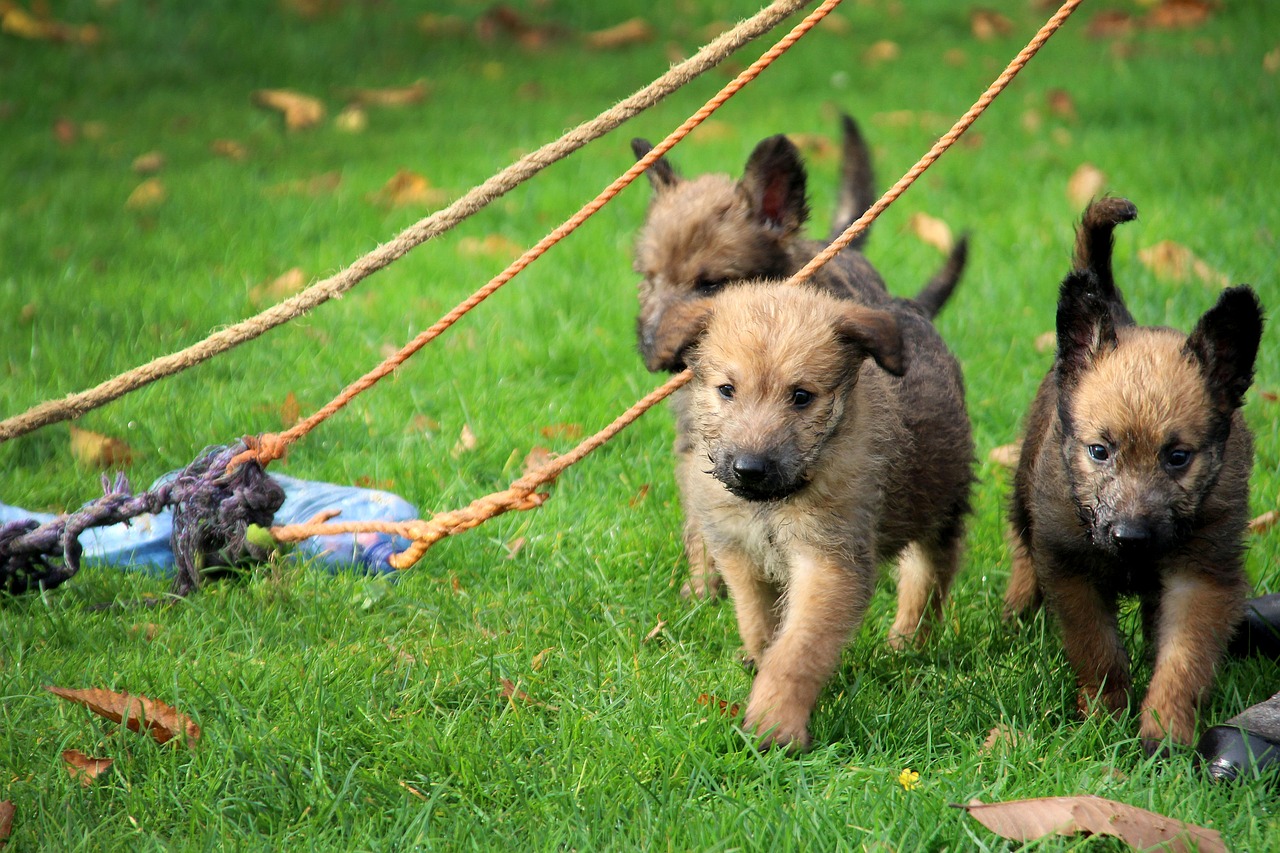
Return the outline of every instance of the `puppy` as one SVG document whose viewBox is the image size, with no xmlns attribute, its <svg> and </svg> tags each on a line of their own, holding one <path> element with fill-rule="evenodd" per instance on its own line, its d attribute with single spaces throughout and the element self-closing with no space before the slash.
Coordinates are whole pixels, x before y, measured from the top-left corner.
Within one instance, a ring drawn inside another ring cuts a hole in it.
<svg viewBox="0 0 1280 853">
<path fill-rule="evenodd" d="M 1228 288 L 1189 334 L 1135 324 L 1111 275 L 1111 232 L 1116 224 L 1135 218 L 1137 209 L 1124 199 L 1103 199 L 1087 209 L 1078 235 L 1074 268 L 1061 285 L 1057 314 L 1058 358 L 1032 404 L 1016 476 L 1011 512 L 1015 553 L 1005 612 L 1014 616 L 1034 608 L 1041 593 L 1060 624 L 1066 654 L 1077 676 L 1079 708 L 1086 712 L 1096 704 L 1114 713 L 1129 706 L 1130 664 L 1116 623 L 1119 597 L 1137 595 L 1153 672 L 1141 709 L 1140 735 L 1149 753 L 1166 737 L 1178 744 L 1192 744 L 1197 705 L 1212 684 L 1214 670 L 1242 613 L 1247 585 L 1242 564 L 1252 455 L 1252 439 L 1239 410 L 1251 381 L 1263 323 L 1259 301 L 1249 287 Z"/>
<path fill-rule="evenodd" d="M 732 282 L 791 276 L 823 249 L 823 243 L 803 238 L 802 230 L 810 212 L 806 198 L 807 176 L 797 148 L 783 135 L 762 141 L 751 154 L 740 182 L 716 173 L 683 180 L 665 158 L 656 161 L 647 172 L 655 193 L 636 247 L 635 268 L 643 277 L 639 287 L 638 339 L 646 366 L 653 371 L 676 371 L 684 368 L 680 352 L 689 335 L 697 302 Z M 869 149 L 852 118 L 843 116 L 842 178 L 832 240 L 871 206 L 876 196 Z M 866 305 L 883 306 L 895 302 L 880 276 L 859 251 L 869 234 L 865 231 L 811 279 L 820 288 Z M 961 238 L 944 266 L 914 299 L 927 316 L 933 317 L 950 296 L 963 270 L 967 255 L 967 240 Z M 693 528 L 685 526 L 685 550 L 692 574 L 682 593 L 699 597 L 718 594 L 720 581 Z M 690 462 L 683 390 L 671 400 L 677 418 L 676 477 L 682 491 Z M 631 144 L 638 159 L 653 146 L 638 138 Z"/>
<path fill-rule="evenodd" d="M 780 745 L 797 752 L 810 746 L 808 723 L 820 691 L 837 666 L 842 649 L 862 621 L 881 561 L 899 555 L 899 604 L 889 641 L 896 647 L 923 639 L 939 614 L 958 565 L 969 501 L 973 450 L 959 367 L 922 310 L 912 306 L 869 307 L 809 285 L 751 282 L 733 286 L 694 305 L 694 342 L 684 351 L 695 376 L 689 386 L 687 437 L 692 446 L 685 491 L 687 516 L 727 583 L 747 656 L 757 669 L 744 724 L 760 735 L 761 746 Z"/>
</svg>

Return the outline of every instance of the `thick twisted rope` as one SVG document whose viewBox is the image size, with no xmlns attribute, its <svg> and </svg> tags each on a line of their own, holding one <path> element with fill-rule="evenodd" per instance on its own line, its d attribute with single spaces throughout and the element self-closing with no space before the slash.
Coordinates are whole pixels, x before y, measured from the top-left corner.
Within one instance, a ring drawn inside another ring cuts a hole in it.
<svg viewBox="0 0 1280 853">
<path fill-rule="evenodd" d="M 89 389 L 36 405 L 26 412 L 0 421 L 0 443 L 46 425 L 72 419 L 159 379 L 173 375 L 261 335 L 346 292 L 419 245 L 443 233 L 541 171 L 653 105 L 720 62 L 747 43 L 774 27 L 813 0 L 778 0 L 720 36 L 644 88 L 589 121 L 527 155 L 473 189 L 441 211 L 424 218 L 342 270 L 286 300 L 250 318 L 227 327 L 182 350 L 158 358 Z"/>
<path fill-rule="evenodd" d="M 292 541 L 318 535 L 370 531 L 396 534 L 412 540 L 414 544 L 390 561 L 395 567 L 403 569 L 414 565 L 431 545 L 448 535 L 477 526 L 495 516 L 509 511 L 531 509 L 541 505 L 548 497 L 535 491 L 552 481 L 570 465 L 584 457 L 610 439 L 646 411 L 689 381 L 693 374 L 686 369 L 635 404 L 606 428 L 587 439 L 571 452 L 525 475 L 506 490 L 477 499 L 468 507 L 438 514 L 429 520 L 399 523 L 355 522 L 338 524 L 320 523 L 273 528 L 272 534 L 281 541 Z M 1067 0 L 969 109 L 907 173 L 828 247 L 788 280 L 792 284 L 805 281 L 865 229 L 956 141 L 968 129 L 1084 0 Z"/>
</svg>

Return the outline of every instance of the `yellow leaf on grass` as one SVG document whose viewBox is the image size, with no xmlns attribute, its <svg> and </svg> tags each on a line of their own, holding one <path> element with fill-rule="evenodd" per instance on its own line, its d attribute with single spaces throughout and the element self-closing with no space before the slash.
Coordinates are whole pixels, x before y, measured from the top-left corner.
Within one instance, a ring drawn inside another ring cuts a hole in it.
<svg viewBox="0 0 1280 853">
<path fill-rule="evenodd" d="M 249 293 L 250 300 L 254 305 L 271 304 L 281 301 L 305 289 L 308 281 L 306 274 L 300 267 L 294 267 L 274 279 L 262 283 L 251 289 Z"/>
<path fill-rule="evenodd" d="M 649 643 L 659 638 L 668 623 L 659 616 L 655 625 L 645 636 L 642 640 L 642 643 Z"/>
<path fill-rule="evenodd" d="M 999 12 L 990 9 L 980 8 L 972 11 L 970 15 L 971 32 L 979 41 L 988 41 L 1008 35 L 1015 29 L 1010 19 Z"/>
<path fill-rule="evenodd" d="M 496 234 L 491 234 L 481 238 L 467 237 L 460 240 L 458 244 L 459 251 L 462 255 L 470 257 L 516 258 L 524 251 L 521 246 L 509 238 Z"/>
<path fill-rule="evenodd" d="M 118 723 L 124 722 L 131 731 L 139 732 L 145 727 L 147 732 L 157 743 L 164 744 L 176 738 L 182 743 L 191 746 L 198 740 L 201 734 L 199 727 L 188 717 L 165 703 L 142 696 L 115 692 L 99 688 L 79 689 L 61 688 L 49 685 L 45 689 L 59 697 L 86 707 L 98 715 Z"/>
<path fill-rule="evenodd" d="M 1010 468 L 1015 468 L 1018 464 L 1021 451 L 1021 441 L 994 447 L 989 453 L 988 460 L 995 464 Z"/>
<path fill-rule="evenodd" d="M 79 25 L 68 24 L 45 17 L 38 17 L 15 5 L 6 4 L 0 11 L 0 31 L 16 37 L 31 40 L 49 41 L 95 45 L 101 40 L 101 30 L 94 24 Z"/>
<path fill-rule="evenodd" d="M 283 114 L 286 127 L 290 130 L 300 130 L 313 127 L 322 121 L 326 112 L 323 103 L 317 99 L 291 90 L 279 89 L 262 89 L 254 92 L 252 96 L 255 104 L 262 107 L 275 110 Z"/>
<path fill-rule="evenodd" d="M 150 178 L 140 183 L 131 193 L 125 203 L 126 209 L 137 211 L 146 211 L 153 210 L 164 204 L 167 199 L 167 191 L 163 183 L 157 178 Z"/>
<path fill-rule="evenodd" d="M 1231 282 L 1226 275 L 1214 269 L 1198 257 L 1188 248 L 1172 241 L 1165 240 L 1139 251 L 1139 259 L 1155 276 L 1177 282 L 1184 282 L 1193 277 L 1211 285 L 1225 287 Z"/>
<path fill-rule="evenodd" d="M 635 17 L 608 28 L 588 33 L 584 37 L 585 44 L 593 49 L 610 50 L 632 45 L 646 43 L 653 39 L 655 32 L 651 24 L 642 18 Z"/>
<path fill-rule="evenodd" d="M 912 214 L 909 220 L 909 226 L 914 234 L 925 243 L 934 247 L 944 254 L 950 253 L 954 246 L 954 238 L 948 225 L 942 220 L 921 212 L 917 212 Z"/>
<path fill-rule="evenodd" d="M 132 167 L 133 171 L 139 174 L 152 174 L 161 170 L 165 165 L 166 159 L 163 153 L 159 151 L 151 151 L 140 155 L 133 160 Z"/>
<path fill-rule="evenodd" d="M 428 85 L 423 79 L 405 87 L 375 88 L 359 88 L 344 90 L 343 95 L 352 103 L 360 106 L 393 107 L 401 107 L 421 103 L 430 91 Z"/>
<path fill-rule="evenodd" d="M 1057 340 L 1055 331 L 1048 331 L 1037 336 L 1034 342 L 1034 348 L 1039 353 L 1049 353 L 1056 350 Z"/>
<path fill-rule="evenodd" d="M 448 194 L 443 190 L 434 188 L 424 176 L 406 169 L 399 169 L 380 190 L 368 196 L 369 201 L 382 207 L 397 207 L 415 205 L 435 206 L 447 200 Z"/>
<path fill-rule="evenodd" d="M 456 458 L 466 453 L 474 451 L 478 446 L 478 439 L 468 424 L 464 424 L 461 431 L 457 442 L 453 448 L 452 455 Z"/>
<path fill-rule="evenodd" d="M 248 158 L 248 151 L 244 145 L 236 140 L 230 139 L 215 139 L 210 144 L 210 150 L 216 155 L 235 161 L 242 161 Z"/>
<path fill-rule="evenodd" d="M 1068 181 L 1066 191 L 1068 200 L 1075 209 L 1082 209 L 1091 201 L 1102 194 L 1106 184 L 1107 179 L 1104 173 L 1091 163 L 1083 163 L 1072 174 Z"/>
<path fill-rule="evenodd" d="M 72 778 L 79 781 L 85 787 L 90 786 L 96 778 L 112 766 L 115 760 L 108 758 L 92 758 L 75 749 L 68 749 L 63 751 L 62 758 Z"/>
<path fill-rule="evenodd" d="M 128 444 L 120 439 L 70 425 L 70 451 L 73 458 L 79 463 L 91 468 L 106 469 L 117 467 L 128 467 L 132 462 L 132 451 Z"/>
<path fill-rule="evenodd" d="M 368 127 L 368 116 L 366 111 L 358 105 L 349 105 L 336 116 L 334 122 L 336 128 L 347 133 L 361 133 Z"/>
<path fill-rule="evenodd" d="M 1270 510 L 1252 519 L 1248 524 L 1248 528 L 1251 533 L 1260 533 L 1265 531 L 1276 525 L 1280 520 L 1280 513 L 1275 510 Z"/>
<path fill-rule="evenodd" d="M 897 43 L 889 40 L 881 40 L 874 43 L 863 52 L 863 61 L 869 65 L 873 65 L 896 60 L 900 55 L 900 48 Z"/>
</svg>

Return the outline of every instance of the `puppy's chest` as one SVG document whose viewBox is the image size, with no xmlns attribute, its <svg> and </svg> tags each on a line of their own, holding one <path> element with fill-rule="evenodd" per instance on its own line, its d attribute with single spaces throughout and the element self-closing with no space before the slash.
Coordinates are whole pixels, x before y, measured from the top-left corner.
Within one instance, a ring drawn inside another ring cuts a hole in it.
<svg viewBox="0 0 1280 853">
<path fill-rule="evenodd" d="M 744 552 L 750 560 L 755 575 L 784 586 L 790 578 L 797 546 L 817 537 L 817 532 L 809 529 L 813 525 L 800 513 L 788 512 L 777 506 L 756 506 L 741 503 L 734 511 L 722 514 L 713 526 L 712 534 L 723 543 Z"/>
</svg>

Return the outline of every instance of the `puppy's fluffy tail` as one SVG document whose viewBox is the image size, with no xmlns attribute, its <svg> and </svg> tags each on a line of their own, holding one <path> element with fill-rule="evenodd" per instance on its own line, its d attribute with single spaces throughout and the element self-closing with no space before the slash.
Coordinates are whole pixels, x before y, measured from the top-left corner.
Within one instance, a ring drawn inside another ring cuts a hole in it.
<svg viewBox="0 0 1280 853">
<path fill-rule="evenodd" d="M 936 316 L 955 290 L 967 262 L 968 238 L 967 233 L 957 241 L 942 268 L 931 278 L 914 298 L 915 302 L 931 320 Z"/>
<path fill-rule="evenodd" d="M 1090 271 L 1095 277 L 1100 294 L 1110 305 L 1113 320 L 1118 325 L 1132 325 L 1134 321 L 1114 280 L 1112 270 L 1112 255 L 1114 243 L 1114 230 L 1117 225 L 1136 219 L 1138 215 L 1137 207 L 1127 199 L 1115 197 L 1104 197 L 1093 202 L 1086 208 L 1077 232 L 1073 258 L 1073 271 Z"/>
<path fill-rule="evenodd" d="M 842 115 L 842 168 L 838 199 L 829 239 L 833 240 L 841 234 L 873 204 L 877 196 L 869 147 L 853 119 L 847 115 Z M 850 246 L 859 250 L 864 246 L 870 232 L 869 226 L 851 242 Z"/>
</svg>

